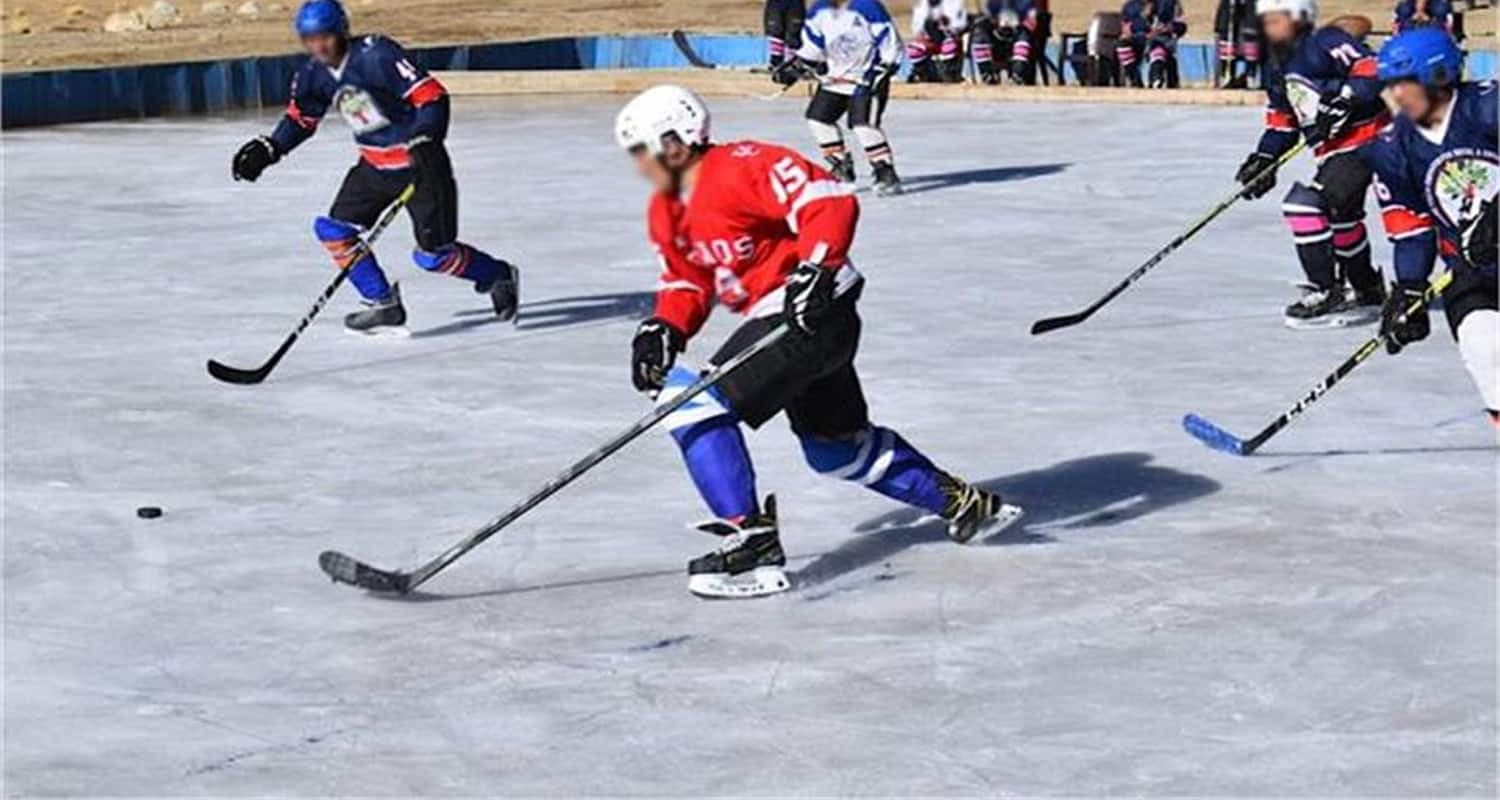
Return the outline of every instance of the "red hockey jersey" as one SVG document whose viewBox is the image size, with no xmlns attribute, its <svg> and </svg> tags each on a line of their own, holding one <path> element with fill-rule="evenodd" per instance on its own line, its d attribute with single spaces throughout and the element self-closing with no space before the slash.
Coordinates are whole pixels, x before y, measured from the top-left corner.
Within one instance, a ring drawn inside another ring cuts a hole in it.
<svg viewBox="0 0 1500 800">
<path fill-rule="evenodd" d="M 740 141 L 713 145 L 703 156 L 690 197 L 657 193 L 651 200 L 648 217 L 649 236 L 659 255 L 661 270 L 655 314 L 691 338 L 703 325 L 715 299 L 737 313 L 759 316 L 780 311 L 784 279 L 804 260 L 837 272 L 836 292 L 842 293 L 861 279 L 847 259 L 858 216 L 858 204 L 848 189 L 822 168 L 790 149 L 762 142 Z"/>
</svg>

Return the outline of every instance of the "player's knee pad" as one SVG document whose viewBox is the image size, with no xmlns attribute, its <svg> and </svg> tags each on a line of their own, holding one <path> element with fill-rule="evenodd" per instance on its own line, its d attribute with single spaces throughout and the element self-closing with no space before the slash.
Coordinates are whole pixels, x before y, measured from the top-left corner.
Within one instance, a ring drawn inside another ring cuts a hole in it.
<svg viewBox="0 0 1500 800">
<path fill-rule="evenodd" d="M 313 228 L 315 236 L 325 247 L 336 266 L 346 269 L 356 263 L 364 253 L 359 236 L 361 232 L 360 228 L 350 223 L 324 216 L 315 217 Z"/>
<path fill-rule="evenodd" d="M 1282 204 L 1282 211 L 1297 244 L 1311 244 L 1328 240 L 1332 234 L 1328 214 L 1327 200 L 1320 191 L 1296 181 L 1286 194 Z"/>
<path fill-rule="evenodd" d="M 869 427 L 848 436 L 828 437 L 800 433 L 799 438 L 806 461 L 813 470 L 823 475 L 863 483 L 871 483 L 882 478 L 893 453 L 893 432 L 881 428 Z"/>
<path fill-rule="evenodd" d="M 867 150 L 874 148 L 886 146 L 888 142 L 887 137 L 880 128 L 866 124 L 852 126 L 852 130 L 863 148 Z"/>
<path fill-rule="evenodd" d="M 665 427 L 676 436 L 678 432 L 704 421 L 721 417 L 737 422 L 737 418 L 714 387 L 700 393 L 672 412 L 663 420 Z M 691 370 L 679 365 L 670 370 L 662 389 L 657 397 L 657 405 L 662 405 L 672 400 L 697 381 L 699 376 Z"/>
<path fill-rule="evenodd" d="M 814 139 L 822 149 L 834 146 L 842 147 L 843 140 L 841 130 L 837 125 L 808 117 L 806 121 Z"/>
<path fill-rule="evenodd" d="M 1492 412 L 1500 411 L 1500 312 L 1493 309 L 1476 309 L 1465 315 L 1458 323 L 1455 334 L 1463 361 L 1481 395 L 1486 409 Z"/>
</svg>

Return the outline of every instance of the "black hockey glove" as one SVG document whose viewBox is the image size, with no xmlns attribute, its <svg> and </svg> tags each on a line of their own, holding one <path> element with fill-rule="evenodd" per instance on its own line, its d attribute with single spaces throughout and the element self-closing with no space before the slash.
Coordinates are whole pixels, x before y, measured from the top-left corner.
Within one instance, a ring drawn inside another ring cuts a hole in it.
<svg viewBox="0 0 1500 800">
<path fill-rule="evenodd" d="M 1352 118 L 1353 106 L 1352 99 L 1342 93 L 1332 98 L 1320 101 L 1316 118 L 1308 137 L 1313 144 L 1331 141 L 1343 132 Z"/>
<path fill-rule="evenodd" d="M 802 79 L 807 69 L 806 65 L 798 57 L 790 56 L 771 70 L 771 78 L 777 85 L 788 86 L 794 85 Z"/>
<path fill-rule="evenodd" d="M 232 160 L 231 170 L 234 180 L 239 181 L 255 182 L 266 168 L 280 160 L 282 154 L 271 139 L 263 135 L 245 143 L 236 153 Z"/>
<path fill-rule="evenodd" d="M 408 155 L 411 173 L 411 179 L 414 186 L 440 186 L 452 179 L 452 165 L 443 143 L 423 137 L 416 139 L 408 144 Z"/>
<path fill-rule="evenodd" d="M 1476 269 L 1491 268 L 1497 263 L 1497 196 L 1492 196 L 1481 204 L 1478 214 L 1465 221 L 1461 231 L 1461 251 L 1464 261 L 1470 266 Z"/>
<path fill-rule="evenodd" d="M 1236 173 L 1236 180 L 1244 186 L 1241 196 L 1248 200 L 1258 199 L 1271 191 L 1276 186 L 1276 158 L 1260 152 L 1249 154 Z"/>
<path fill-rule="evenodd" d="M 1407 310 L 1423 296 L 1426 287 L 1421 285 L 1407 285 L 1393 284 L 1382 309 L 1380 330 L 1385 339 L 1386 351 L 1393 355 L 1399 353 L 1405 346 L 1426 338 L 1430 332 L 1430 322 L 1427 306 L 1423 306 L 1417 313 L 1407 316 Z"/>
<path fill-rule="evenodd" d="M 653 317 L 644 321 L 639 325 L 632 343 L 632 380 L 635 388 L 642 392 L 655 393 L 661 390 L 678 354 L 685 348 L 685 337 L 675 327 L 661 319 Z"/>
<path fill-rule="evenodd" d="M 817 324 L 828 312 L 834 303 L 835 275 L 833 271 L 811 262 L 803 262 L 788 277 L 784 287 L 784 314 L 787 324 L 794 330 L 806 335 L 815 333 Z"/>
</svg>

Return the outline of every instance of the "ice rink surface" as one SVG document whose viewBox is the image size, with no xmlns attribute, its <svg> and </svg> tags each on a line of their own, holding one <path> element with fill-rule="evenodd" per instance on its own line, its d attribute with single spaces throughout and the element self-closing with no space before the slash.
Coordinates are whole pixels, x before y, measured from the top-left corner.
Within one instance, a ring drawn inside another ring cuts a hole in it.
<svg viewBox="0 0 1500 800">
<path fill-rule="evenodd" d="M 967 549 L 860 488 L 811 476 L 780 420 L 751 437 L 764 489 L 778 492 L 797 590 L 759 602 L 700 602 L 685 593 L 684 562 L 713 544 L 683 526 L 705 515 L 666 435 L 649 435 L 405 600 L 381 599 L 326 582 L 314 559 L 334 547 L 389 567 L 413 566 L 479 526 L 647 410 L 627 382 L 628 343 L 656 276 L 643 233 L 645 191 L 610 141 L 616 98 L 459 101 L 452 143 L 462 187 L 463 237 L 523 267 L 521 325 L 495 325 L 466 285 L 412 268 L 404 220 L 378 248 L 413 312 L 411 340 L 363 340 L 339 330 L 355 295 L 346 289 L 267 384 L 252 388 L 215 384 L 202 369 L 206 357 L 249 366 L 266 356 L 331 274 L 310 229 L 353 156 L 346 130 L 335 124 L 253 186 L 229 182 L 229 154 L 275 116 L 84 125 L 4 135 L 5 792 L 10 796 L 619 795 L 1493 795 L 1496 790 L 1496 446 L 1445 326 L 1399 358 L 1375 357 L 1254 459 L 1209 452 L 1178 428 L 1188 410 L 1249 435 L 1351 352 L 1370 330 L 1293 334 L 1279 320 L 1298 272 L 1274 197 L 1236 208 L 1086 326 L 1032 339 L 1032 320 L 1085 305 L 1219 198 L 1259 127 L 1258 110 L 898 103 L 886 119 L 910 195 L 865 199 L 855 257 L 869 278 L 860 364 L 874 413 L 948 467 L 1028 506 L 1025 529 Z M 715 102 L 718 136 L 777 139 L 811 152 L 796 100 Z M 688 354 L 702 357 L 734 324 L 722 311 Z M 134 517 L 147 504 L 167 509 L 158 521 Z"/>
</svg>

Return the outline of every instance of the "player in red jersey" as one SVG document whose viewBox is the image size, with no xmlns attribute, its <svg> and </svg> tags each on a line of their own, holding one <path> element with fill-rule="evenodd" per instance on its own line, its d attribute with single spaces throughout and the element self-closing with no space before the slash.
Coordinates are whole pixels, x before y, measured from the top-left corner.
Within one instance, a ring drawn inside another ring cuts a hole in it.
<svg viewBox="0 0 1500 800">
<path fill-rule="evenodd" d="M 701 596 L 742 597 L 775 593 L 789 588 L 772 496 L 759 504 L 753 467 L 739 425 L 757 428 L 784 410 L 812 468 L 819 473 L 854 481 L 882 494 L 942 516 L 954 541 L 965 542 L 1015 521 L 1023 512 L 996 495 L 946 474 L 891 429 L 872 425 L 853 361 L 862 324 L 855 308 L 864 280 L 847 257 L 860 211 L 856 199 L 830 173 L 787 148 L 755 141 L 711 143 L 708 110 L 696 95 L 678 86 L 656 86 L 633 99 L 617 116 L 616 138 L 656 190 L 649 209 L 649 236 L 659 255 L 661 275 L 654 316 L 640 324 L 632 345 L 632 379 L 637 389 L 667 400 L 694 381 L 698 373 L 674 362 L 702 326 L 715 302 L 748 317 L 709 360 L 720 364 L 781 325 L 791 332 L 665 419 L 701 495 L 718 519 L 699 527 L 722 537 L 720 548 L 689 563 L 689 590 Z"/>
</svg>

